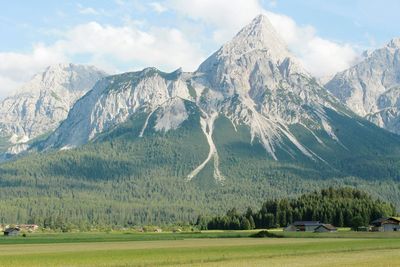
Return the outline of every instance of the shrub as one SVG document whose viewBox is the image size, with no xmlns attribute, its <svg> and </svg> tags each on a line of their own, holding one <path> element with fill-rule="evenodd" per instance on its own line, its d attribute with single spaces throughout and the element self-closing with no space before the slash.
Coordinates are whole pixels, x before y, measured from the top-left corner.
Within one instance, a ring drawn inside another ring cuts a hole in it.
<svg viewBox="0 0 400 267">
<path fill-rule="evenodd" d="M 252 235 L 251 236 L 251 237 L 260 238 L 268 237 L 269 238 L 283 238 L 283 235 L 267 231 L 268 230 L 263 230 L 259 232 Z"/>
</svg>

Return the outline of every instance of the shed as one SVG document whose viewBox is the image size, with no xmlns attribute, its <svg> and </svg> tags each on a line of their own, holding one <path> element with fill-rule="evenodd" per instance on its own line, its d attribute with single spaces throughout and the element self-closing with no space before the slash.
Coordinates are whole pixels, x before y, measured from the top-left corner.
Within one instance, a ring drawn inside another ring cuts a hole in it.
<svg viewBox="0 0 400 267">
<path fill-rule="evenodd" d="M 10 227 L 12 228 L 8 228 L 4 230 L 4 236 L 15 236 L 19 234 L 20 230 L 21 229 L 14 227 Z"/>
<path fill-rule="evenodd" d="M 389 217 L 387 218 L 380 218 L 371 222 L 372 226 L 373 224 L 372 231 L 386 232 L 389 231 L 400 231 L 400 217 Z"/>
<path fill-rule="evenodd" d="M 322 224 L 318 221 L 297 221 L 295 222 L 284 229 L 286 231 L 295 231 L 310 232 L 314 232 L 314 231 L 317 227 L 321 225 Z"/>
</svg>

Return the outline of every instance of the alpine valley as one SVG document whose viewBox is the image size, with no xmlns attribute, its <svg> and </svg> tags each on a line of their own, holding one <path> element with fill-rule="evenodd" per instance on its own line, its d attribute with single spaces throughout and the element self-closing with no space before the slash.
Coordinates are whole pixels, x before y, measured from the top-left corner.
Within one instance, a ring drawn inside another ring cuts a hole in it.
<svg viewBox="0 0 400 267">
<path fill-rule="evenodd" d="M 179 69 L 171 73 L 165 73 L 154 68 L 104 77 L 103 72 L 86 73 L 86 79 L 80 91 L 83 96 L 76 102 L 68 113 L 62 113 L 46 127 L 19 127 L 9 133 L 27 135 L 29 139 L 54 129 L 48 136 L 31 141 L 19 154 L 0 165 L 1 220 L 21 222 L 30 220 L 44 224 L 59 221 L 75 224 L 109 225 L 154 224 L 194 220 L 199 214 L 210 215 L 224 212 L 231 207 L 257 207 L 267 199 L 292 196 L 330 186 L 354 186 L 379 198 L 393 202 L 400 208 L 400 136 L 383 129 L 362 117 L 372 112 L 368 117 L 382 118 L 383 109 L 369 108 L 360 112 L 341 98 L 341 88 L 336 80 L 349 77 L 348 71 L 335 77 L 328 85 L 330 92 L 305 70 L 289 50 L 266 17 L 261 14 L 200 65 L 196 72 L 188 73 Z M 68 109 L 79 95 L 67 98 L 62 110 Z M 393 84 L 382 94 L 388 95 L 398 87 Z M 100 79 L 91 90 L 83 94 L 91 82 Z M 69 90 L 60 87 L 59 95 Z M 18 94 L 12 101 L 19 104 Z M 366 62 L 358 68 L 367 69 Z M 53 117 L 41 115 L 40 120 Z"/>
</svg>

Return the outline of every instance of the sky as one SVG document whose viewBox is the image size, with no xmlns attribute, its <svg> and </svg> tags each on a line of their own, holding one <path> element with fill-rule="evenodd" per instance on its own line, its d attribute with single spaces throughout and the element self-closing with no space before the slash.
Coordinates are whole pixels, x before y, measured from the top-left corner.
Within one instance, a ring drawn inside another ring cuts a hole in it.
<svg viewBox="0 0 400 267">
<path fill-rule="evenodd" d="M 94 65 L 111 74 L 139 70 L 145 67 L 153 66 L 168 72 L 182 67 L 184 71 L 193 71 L 204 60 L 224 43 L 230 39 L 244 26 L 259 14 L 265 14 L 296 56 L 300 59 L 308 71 L 317 77 L 327 77 L 347 68 L 356 62 L 363 50 L 380 48 L 391 39 L 400 36 L 399 28 L 400 22 L 400 0 L 332 0 L 328 1 L 314 0 L 149 0 L 82 0 L 78 1 L 24 0 L 0 0 L 0 98 L 7 96 L 38 72 L 42 71 L 49 65 L 68 62 Z"/>
</svg>

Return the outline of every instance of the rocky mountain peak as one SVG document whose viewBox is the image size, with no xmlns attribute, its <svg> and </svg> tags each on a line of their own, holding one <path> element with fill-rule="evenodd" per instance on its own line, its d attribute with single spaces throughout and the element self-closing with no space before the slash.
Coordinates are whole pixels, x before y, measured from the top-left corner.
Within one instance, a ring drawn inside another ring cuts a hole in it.
<svg viewBox="0 0 400 267">
<path fill-rule="evenodd" d="M 257 49 L 264 50 L 268 50 L 270 54 L 282 59 L 287 57 L 290 55 L 286 45 L 269 20 L 265 15 L 260 15 L 255 18 L 236 35 L 231 42 L 227 44 L 227 48 L 234 48 L 234 52 L 239 55 L 243 53 L 249 52 Z"/>
<path fill-rule="evenodd" d="M 36 75 L 12 95 L 0 102 L 0 136 L 6 137 L 13 136 L 10 140 L 11 143 L 26 141 L 52 130 L 58 126 L 59 122 L 65 119 L 70 109 L 77 99 L 91 89 L 98 80 L 106 76 L 106 73 L 92 66 L 69 64 L 64 63 L 47 67 L 44 71 Z"/>
<path fill-rule="evenodd" d="M 388 48 L 400 49 L 400 37 L 396 38 L 395 38 L 390 41 L 387 45 Z"/>
<path fill-rule="evenodd" d="M 199 71 L 205 71 L 210 62 L 214 60 L 223 58 L 227 60 L 229 59 L 234 60 L 244 56 L 250 53 L 261 52 L 267 53 L 269 58 L 273 59 L 275 61 L 282 61 L 286 58 L 291 56 L 285 43 L 276 31 L 268 19 L 265 15 L 259 15 L 246 26 L 230 41 L 225 44 L 215 53 L 199 67 Z"/>
<path fill-rule="evenodd" d="M 326 88 L 356 113 L 361 116 L 365 117 L 379 126 L 396 133 L 400 133 L 399 121 L 400 117 L 399 103 L 398 98 L 400 90 L 400 38 L 393 39 L 385 46 L 370 52 L 368 54 L 364 53 L 364 57 L 362 61 L 348 69 L 335 75 L 333 79 L 326 84 Z"/>
<path fill-rule="evenodd" d="M 53 91 L 58 89 L 65 90 L 76 93 L 86 91 L 94 85 L 92 81 L 96 81 L 100 78 L 106 76 L 106 73 L 93 66 L 81 65 L 69 63 L 61 63 L 49 66 L 42 72 L 37 74 L 28 82 L 18 89 L 16 91 L 12 97 L 16 97 L 19 95 L 37 95 L 47 91 Z"/>
<path fill-rule="evenodd" d="M 301 74 L 305 77 L 310 77 L 295 57 L 289 51 L 285 43 L 276 31 L 266 16 L 259 15 L 240 31 L 232 40 L 228 42 L 201 64 L 196 74 L 203 74 L 209 85 L 226 96 L 231 96 L 237 94 L 244 96 L 249 94 L 252 98 L 261 95 L 266 89 L 273 90 L 280 88 L 281 80 L 286 80 L 291 76 L 297 74 Z"/>
</svg>

